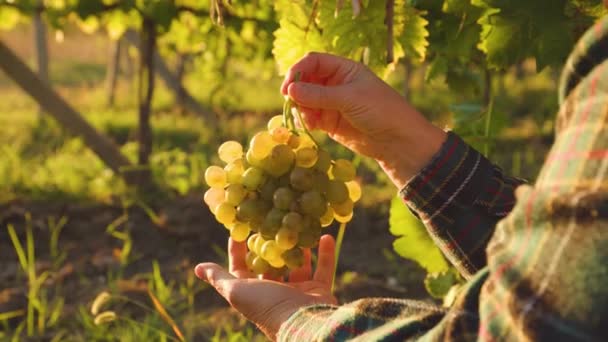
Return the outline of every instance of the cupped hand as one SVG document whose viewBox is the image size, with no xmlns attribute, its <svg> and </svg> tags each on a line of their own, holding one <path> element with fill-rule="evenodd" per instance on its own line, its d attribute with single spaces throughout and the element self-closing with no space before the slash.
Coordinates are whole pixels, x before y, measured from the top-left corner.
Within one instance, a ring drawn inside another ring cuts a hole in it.
<svg viewBox="0 0 608 342">
<path fill-rule="evenodd" d="M 423 167 L 437 151 L 445 139 L 445 132 L 434 126 L 406 102 L 403 97 L 362 64 L 340 57 L 322 53 L 309 53 L 289 69 L 281 87 L 281 92 L 298 104 L 308 128 L 325 130 L 333 139 L 356 152 L 376 159 L 386 169 L 396 185 L 400 186 Z M 300 74 L 300 79 L 296 82 L 296 74 Z"/>
<path fill-rule="evenodd" d="M 320 239 L 317 270 L 312 274 L 310 249 L 304 252 L 304 265 L 299 269 L 291 271 L 288 283 L 270 279 L 259 279 L 247 269 L 245 259 L 247 248 L 244 242 L 239 243 L 229 239 L 229 271 L 214 263 L 202 263 L 196 266 L 195 273 L 198 277 L 213 286 L 228 302 L 234 308 L 255 324 L 270 338 L 274 340 L 281 324 L 300 308 L 314 304 L 336 304 L 337 300 L 331 293 L 331 286 L 334 272 L 335 244 L 333 237 L 324 234 Z"/>
</svg>

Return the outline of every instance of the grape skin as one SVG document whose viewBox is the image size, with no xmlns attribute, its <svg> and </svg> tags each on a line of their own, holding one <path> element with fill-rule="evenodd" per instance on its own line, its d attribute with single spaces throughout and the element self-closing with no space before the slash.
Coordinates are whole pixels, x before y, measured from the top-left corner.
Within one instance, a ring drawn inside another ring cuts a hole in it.
<svg viewBox="0 0 608 342">
<path fill-rule="evenodd" d="M 206 182 L 208 186 L 212 187 L 223 188 L 226 184 L 226 173 L 220 166 L 212 165 L 206 169 L 204 177 Z"/>
</svg>

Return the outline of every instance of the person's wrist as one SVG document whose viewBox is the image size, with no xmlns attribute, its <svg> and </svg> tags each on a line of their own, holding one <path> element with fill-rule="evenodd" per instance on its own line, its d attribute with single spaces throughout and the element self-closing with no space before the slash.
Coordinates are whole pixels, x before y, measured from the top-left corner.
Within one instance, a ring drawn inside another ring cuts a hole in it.
<svg viewBox="0 0 608 342">
<path fill-rule="evenodd" d="M 384 145 L 376 160 L 398 189 L 401 189 L 430 162 L 432 158 L 440 149 L 447 137 L 447 133 L 441 129 L 425 121 L 422 124 L 400 129 L 400 133 L 396 134 L 390 143 Z"/>
</svg>

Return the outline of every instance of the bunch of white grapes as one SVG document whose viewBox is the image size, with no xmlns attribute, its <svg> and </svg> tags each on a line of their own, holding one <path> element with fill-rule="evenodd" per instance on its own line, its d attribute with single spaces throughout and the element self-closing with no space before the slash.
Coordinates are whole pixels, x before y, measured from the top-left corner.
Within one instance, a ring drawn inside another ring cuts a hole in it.
<svg viewBox="0 0 608 342">
<path fill-rule="evenodd" d="M 355 169 L 350 161 L 342 159 L 332 160 L 328 152 L 318 147 L 309 136 L 295 134 L 283 125 L 283 116 L 277 115 L 268 122 L 268 129 L 255 134 L 250 142 L 248 151 L 244 151 L 242 145 L 235 141 L 224 142 L 218 149 L 219 157 L 226 166 L 210 166 L 205 173 L 205 180 L 209 187 L 204 196 L 204 200 L 218 221 L 228 229 L 233 240 L 239 242 L 247 240 L 248 252 L 246 259 L 247 267 L 256 274 L 284 274 L 290 269 L 301 267 L 303 263 L 303 248 L 311 248 L 317 245 L 323 230 L 335 220 L 342 223 L 350 221 L 353 214 L 353 205 L 361 196 L 361 188 L 355 180 Z"/>
</svg>

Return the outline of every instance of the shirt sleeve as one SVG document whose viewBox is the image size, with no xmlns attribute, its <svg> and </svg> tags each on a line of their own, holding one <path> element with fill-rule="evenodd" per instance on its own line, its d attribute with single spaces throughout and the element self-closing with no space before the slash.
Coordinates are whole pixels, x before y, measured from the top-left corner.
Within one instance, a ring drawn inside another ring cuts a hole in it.
<svg viewBox="0 0 608 342">
<path fill-rule="evenodd" d="M 515 203 L 514 190 L 525 181 L 504 174 L 502 170 L 452 132 L 449 131 L 447 139 L 428 165 L 412 178 L 400 192 L 401 198 L 422 221 L 430 234 L 446 256 L 465 278 L 469 278 L 487 264 L 485 250 L 497 222 L 510 212 Z"/>
</svg>

